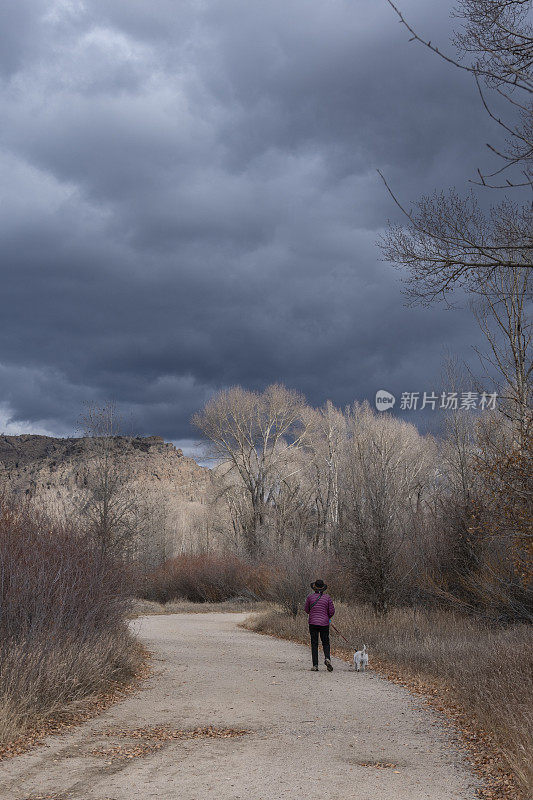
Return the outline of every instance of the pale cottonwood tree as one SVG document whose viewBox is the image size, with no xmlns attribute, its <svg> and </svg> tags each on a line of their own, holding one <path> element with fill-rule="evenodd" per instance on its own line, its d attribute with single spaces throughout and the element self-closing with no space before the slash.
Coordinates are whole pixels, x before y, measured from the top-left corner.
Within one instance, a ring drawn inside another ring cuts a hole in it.
<svg viewBox="0 0 533 800">
<path fill-rule="evenodd" d="M 443 411 L 442 436 L 439 446 L 439 454 L 442 494 L 445 503 L 449 504 L 449 493 L 454 499 L 453 508 L 461 507 L 465 511 L 470 508 L 477 492 L 476 486 L 477 482 L 473 458 L 476 447 L 476 426 L 478 417 L 470 410 L 460 409 L 458 402 L 456 408 L 452 402 L 449 408 Z M 474 391 L 475 385 L 472 377 L 464 367 L 458 363 L 457 358 L 448 353 L 445 362 L 442 377 L 443 386 L 450 395 L 460 397 L 461 391 Z"/>
<path fill-rule="evenodd" d="M 173 554 L 174 546 L 171 524 L 170 507 L 170 498 L 168 493 L 157 487 L 144 487 L 137 484 L 128 494 L 134 493 L 134 501 L 131 506 L 130 513 L 129 526 L 133 532 L 131 539 L 127 545 L 128 555 L 136 561 L 139 567 L 147 571 L 164 563 Z"/>
<path fill-rule="evenodd" d="M 440 584 L 457 593 L 457 588 L 464 579 L 478 568 L 481 553 L 479 537 L 473 527 L 474 518 L 481 500 L 481 485 L 475 469 L 475 455 L 477 448 L 477 416 L 472 411 L 456 409 L 447 411 L 443 427 L 444 436 L 439 445 L 439 477 L 435 500 L 435 535 L 440 556 Z"/>
<path fill-rule="evenodd" d="M 281 479 L 269 513 L 268 526 L 271 531 L 271 546 L 286 548 L 304 548 L 310 545 L 315 547 L 319 544 L 317 536 L 317 523 L 315 486 L 309 478 L 311 465 L 306 451 L 301 447 L 292 451 L 288 461 L 286 473 Z"/>
<path fill-rule="evenodd" d="M 344 480 L 342 496 L 342 550 L 348 557 L 351 571 L 363 597 L 372 603 L 377 610 L 386 611 L 394 599 L 400 595 L 407 577 L 422 566 L 416 559 L 417 546 L 416 537 L 420 529 L 417 523 L 423 515 L 426 489 L 431 478 L 433 442 L 421 436 L 413 425 L 398 420 L 387 414 L 377 415 L 365 404 L 354 404 L 347 414 L 348 437 L 343 468 Z"/>
<path fill-rule="evenodd" d="M 193 416 L 192 423 L 202 434 L 208 442 L 210 456 L 222 464 L 229 479 L 237 475 L 248 505 L 248 515 L 243 511 L 240 522 L 248 551 L 254 555 L 260 548 L 259 533 L 280 490 L 281 482 L 289 478 L 295 467 L 291 457 L 294 450 L 301 446 L 304 434 L 302 414 L 305 403 L 303 396 L 280 385 L 271 385 L 261 393 L 248 391 L 238 386 L 218 393 L 206 404 L 203 410 Z"/>
<path fill-rule="evenodd" d="M 342 463 L 347 433 L 346 419 L 342 411 L 336 408 L 329 400 L 325 405 L 318 409 L 307 408 L 305 412 L 306 433 L 305 440 L 305 452 L 308 463 L 308 479 L 313 491 L 313 498 L 316 521 L 315 545 L 322 545 L 327 548 L 337 543 L 340 515 L 340 488 Z"/>
<path fill-rule="evenodd" d="M 238 472 L 230 468 L 227 463 L 221 462 L 215 469 L 215 484 L 216 490 L 212 498 L 211 503 L 213 510 L 222 506 L 226 512 L 228 524 L 226 530 L 225 539 L 233 551 L 239 551 L 248 539 L 248 531 L 252 528 L 253 510 L 250 495 Z"/>
</svg>

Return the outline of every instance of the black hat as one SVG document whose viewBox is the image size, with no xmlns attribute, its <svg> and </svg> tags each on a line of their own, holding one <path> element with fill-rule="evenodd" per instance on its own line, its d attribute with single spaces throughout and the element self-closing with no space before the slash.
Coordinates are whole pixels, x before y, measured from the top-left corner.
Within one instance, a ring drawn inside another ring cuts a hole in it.
<svg viewBox="0 0 533 800">
<path fill-rule="evenodd" d="M 325 584 L 323 580 L 319 579 L 315 581 L 315 582 L 311 584 L 311 588 L 321 592 L 325 591 L 327 588 L 327 584 Z"/>
</svg>

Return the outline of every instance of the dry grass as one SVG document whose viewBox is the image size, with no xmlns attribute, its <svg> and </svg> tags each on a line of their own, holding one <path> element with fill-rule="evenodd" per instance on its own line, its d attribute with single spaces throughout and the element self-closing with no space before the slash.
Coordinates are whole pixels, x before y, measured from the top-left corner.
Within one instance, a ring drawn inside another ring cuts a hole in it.
<svg viewBox="0 0 533 800">
<path fill-rule="evenodd" d="M 220 602 L 192 602 L 184 600 L 175 600 L 164 604 L 149 600 L 136 599 L 131 602 L 131 616 L 136 617 L 150 615 L 164 615 L 182 613 L 197 613 L 220 612 L 232 613 L 243 612 L 260 612 L 268 610 L 271 606 L 267 602 L 253 601 L 248 598 L 236 598 Z"/>
<path fill-rule="evenodd" d="M 0 746 L 19 738 L 25 732 L 43 725 L 47 719 L 72 710 L 83 701 L 105 693 L 131 679 L 139 668 L 142 650 L 129 632 L 126 619 L 128 605 L 123 591 L 121 570 L 107 560 L 75 531 L 55 528 L 44 520 L 37 520 L 18 509 L 0 503 Z"/>
<path fill-rule="evenodd" d="M 81 701 L 94 697 L 113 686 L 123 683 L 134 675 L 139 665 L 140 655 L 139 648 L 125 629 L 117 633 L 104 632 L 83 643 L 67 640 L 52 642 L 41 639 L 30 639 L 12 644 L 4 653 L 0 666 L 0 745 L 12 741 L 25 731 L 68 709 L 72 711 Z"/>
<path fill-rule="evenodd" d="M 371 656 L 380 660 L 383 664 L 401 668 L 406 676 L 425 677 L 438 681 L 446 692 L 489 737 L 495 749 L 505 761 L 525 795 L 533 789 L 533 669 L 533 631 L 529 625 L 517 625 L 506 628 L 495 628 L 473 619 L 442 611 L 407 608 L 393 610 L 386 616 L 379 616 L 367 607 L 337 604 L 336 625 L 353 646 L 367 645 Z M 274 609 L 251 618 L 244 624 L 251 630 L 304 642 L 308 641 L 307 616 L 292 617 Z M 345 645 L 333 631 L 334 642 L 344 649 Z"/>
</svg>

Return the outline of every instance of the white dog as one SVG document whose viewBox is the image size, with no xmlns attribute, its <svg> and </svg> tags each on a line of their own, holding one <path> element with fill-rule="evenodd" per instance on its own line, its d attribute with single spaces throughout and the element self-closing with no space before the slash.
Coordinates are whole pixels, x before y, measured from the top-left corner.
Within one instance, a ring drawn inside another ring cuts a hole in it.
<svg viewBox="0 0 533 800">
<path fill-rule="evenodd" d="M 365 646 L 364 644 L 362 649 L 355 652 L 353 658 L 356 671 L 364 671 L 368 664 L 369 661 L 366 644 Z"/>
</svg>

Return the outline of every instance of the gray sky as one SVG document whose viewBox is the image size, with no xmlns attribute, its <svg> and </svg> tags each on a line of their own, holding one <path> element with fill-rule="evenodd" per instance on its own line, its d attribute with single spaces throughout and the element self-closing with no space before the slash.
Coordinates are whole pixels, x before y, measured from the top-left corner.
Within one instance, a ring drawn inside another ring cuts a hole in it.
<svg viewBox="0 0 533 800">
<path fill-rule="evenodd" d="M 469 312 L 405 307 L 399 272 L 381 261 L 376 241 L 387 220 L 399 217 L 375 170 L 380 168 L 406 202 L 436 188 L 455 185 L 462 191 L 477 166 L 488 162 L 483 143 L 495 138 L 470 80 L 409 41 L 385 0 L 70 0 L 8 0 L 0 6 L 0 234 L 1 240 L 0 431 L 44 431 L 63 436 L 73 431 L 84 403 L 114 398 L 138 432 L 184 441 L 193 436 L 187 420 L 214 390 L 237 383 L 257 389 L 278 381 L 303 391 L 313 404 L 373 399 L 376 390 L 429 390 L 438 385 L 445 348 L 468 360 L 479 335 Z M 451 29 L 448 0 L 402 0 L 401 6 L 422 33 L 445 45 Z"/>
</svg>

